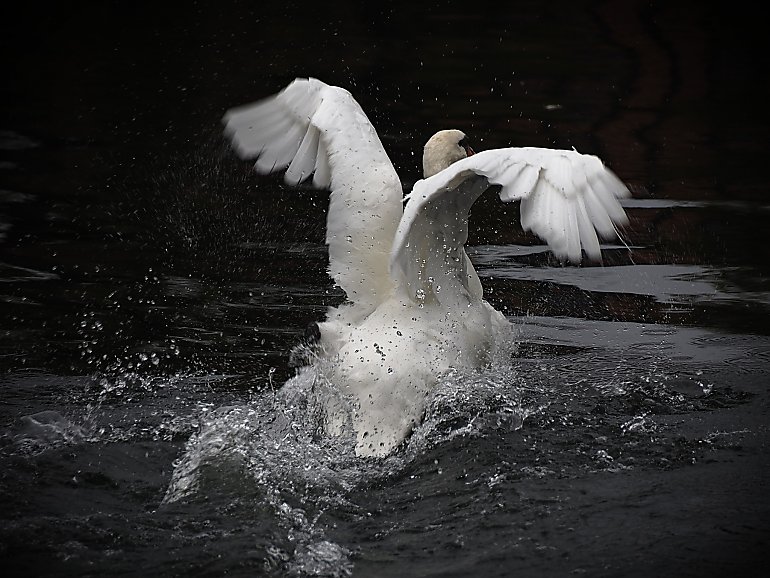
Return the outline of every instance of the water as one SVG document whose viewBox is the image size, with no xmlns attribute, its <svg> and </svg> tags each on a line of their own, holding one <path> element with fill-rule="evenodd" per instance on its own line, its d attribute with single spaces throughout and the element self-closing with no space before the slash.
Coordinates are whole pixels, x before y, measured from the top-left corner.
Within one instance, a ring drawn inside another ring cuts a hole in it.
<svg viewBox="0 0 770 578">
<path fill-rule="evenodd" d="M 768 558 L 768 374 L 770 305 L 767 180 L 764 171 L 766 109 L 757 17 L 689 4 L 514 3 L 509 7 L 384 8 L 342 4 L 314 8 L 236 3 L 155 6 L 153 13 L 102 3 L 75 8 L 25 9 L 3 21 L 0 135 L 0 556 L 8 575 L 527 576 L 757 575 Z M 428 134 L 452 124 L 473 136 L 477 150 L 513 144 L 566 147 L 600 155 L 633 189 L 625 243 L 606 247 L 604 267 L 563 268 L 516 225 L 517 211 L 488 195 L 474 207 L 469 244 L 489 301 L 512 320 L 516 337 L 485 371 L 447 375 L 431 397 L 425 421 L 399 452 L 381 461 L 354 458 L 349 441 L 322 437 L 307 370 L 285 391 L 305 328 L 343 297 L 325 275 L 324 223 L 327 193 L 283 186 L 279 179 L 257 177 L 228 151 L 219 134 L 219 118 L 226 108 L 272 93 L 300 74 L 349 87 L 375 124 L 407 188 L 419 177 L 419 150 Z"/>
</svg>

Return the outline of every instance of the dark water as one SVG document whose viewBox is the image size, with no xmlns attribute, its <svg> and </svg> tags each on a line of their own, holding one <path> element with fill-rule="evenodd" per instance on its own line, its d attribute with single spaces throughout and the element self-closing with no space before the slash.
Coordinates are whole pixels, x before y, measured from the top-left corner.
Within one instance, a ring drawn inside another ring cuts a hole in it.
<svg viewBox="0 0 770 578">
<path fill-rule="evenodd" d="M 392 7 L 354 4 L 160 3 L 148 8 L 105 2 L 3 9 L 0 140 L 0 556 L 5 575 L 468 576 L 686 576 L 759 575 L 770 553 L 769 471 L 770 241 L 767 165 L 767 80 L 760 18 L 745 5 L 710 8 L 701 3 L 527 2 Z M 407 187 L 419 177 L 421 143 L 438 128 L 461 127 L 483 148 L 513 145 L 569 147 L 601 156 L 633 189 L 625 246 L 607 247 L 604 267 L 561 268 L 517 223 L 517 210 L 485 198 L 474 207 L 470 244 L 490 302 L 509 316 L 519 334 L 514 348 L 486 371 L 446 377 L 431 400 L 426 420 L 403 450 L 381 463 L 358 460 L 316 435 L 300 403 L 283 403 L 273 392 L 294 372 L 288 355 L 307 325 L 343 298 L 324 273 L 326 192 L 287 189 L 278 178 L 258 178 L 232 155 L 221 138 L 219 120 L 225 109 L 275 92 L 296 76 L 309 75 L 349 88 L 370 116 Z"/>
</svg>

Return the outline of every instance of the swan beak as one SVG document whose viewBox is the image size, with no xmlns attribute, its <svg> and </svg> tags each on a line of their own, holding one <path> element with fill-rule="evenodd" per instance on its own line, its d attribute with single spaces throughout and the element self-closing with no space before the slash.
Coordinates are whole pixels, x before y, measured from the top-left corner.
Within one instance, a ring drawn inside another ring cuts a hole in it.
<svg viewBox="0 0 770 578">
<path fill-rule="evenodd" d="M 467 157 L 469 157 L 475 154 L 475 152 L 470 146 L 466 144 L 467 145 L 463 145 L 463 147 L 466 153 Z"/>
</svg>

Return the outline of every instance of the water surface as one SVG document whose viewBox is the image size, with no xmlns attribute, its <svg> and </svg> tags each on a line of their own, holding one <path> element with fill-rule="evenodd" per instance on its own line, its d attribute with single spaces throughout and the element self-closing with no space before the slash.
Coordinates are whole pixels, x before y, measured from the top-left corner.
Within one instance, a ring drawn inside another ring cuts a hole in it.
<svg viewBox="0 0 770 578">
<path fill-rule="evenodd" d="M 541 576 L 756 575 L 768 558 L 768 372 L 770 312 L 768 200 L 764 166 L 767 87 L 757 19 L 745 11 L 688 3 L 524 2 L 455 8 L 445 5 L 402 7 L 228 3 L 141 7 L 103 3 L 21 9 L 3 21 L 0 127 L 0 321 L 0 556 L 12 575 Z M 485 371 L 449 374 L 434 392 L 425 421 L 400 452 L 381 462 L 356 459 L 347 446 L 319 436 L 303 375 L 291 395 L 279 388 L 297 370 L 290 354 L 309 324 L 344 297 L 325 274 L 324 223 L 328 193 L 255 176 L 221 139 L 219 119 L 226 109 L 274 93 L 296 76 L 309 75 L 351 89 L 375 125 L 407 189 L 419 177 L 421 145 L 433 131 L 453 125 L 473 136 L 477 149 L 514 145 L 564 147 L 599 155 L 633 190 L 624 242 L 606 246 L 603 266 L 563 267 L 517 225 L 518 212 L 490 195 L 473 208 L 470 248 L 490 302 L 508 316 L 516 331 L 509 348 Z"/>
</svg>

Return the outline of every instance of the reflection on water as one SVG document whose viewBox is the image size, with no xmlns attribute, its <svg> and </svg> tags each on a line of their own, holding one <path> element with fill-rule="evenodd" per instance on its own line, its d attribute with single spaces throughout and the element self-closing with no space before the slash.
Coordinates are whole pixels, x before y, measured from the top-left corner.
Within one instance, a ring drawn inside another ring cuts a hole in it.
<svg viewBox="0 0 770 578">
<path fill-rule="evenodd" d="M 247 3 L 154 7 L 153 15 L 108 3 L 42 10 L 31 4 L 0 24 L 4 81 L 0 85 L 0 445 L 0 558 L 16 575 L 154 574 L 380 575 L 601 575 L 742 574 L 767 560 L 767 387 L 769 311 L 766 149 L 760 23 L 747 8 L 702 3 L 525 2 L 465 7 L 394 7 L 346 2 L 315 6 Z M 280 179 L 258 178 L 234 158 L 220 138 L 219 116 L 230 106 L 272 93 L 300 74 L 351 88 L 380 133 L 407 188 L 419 175 L 419 153 L 426 135 L 451 125 L 473 134 L 479 149 L 511 145 L 557 146 L 600 155 L 634 190 L 624 242 L 606 248 L 603 266 L 563 267 L 517 226 L 518 212 L 489 195 L 474 206 L 470 244 L 490 302 L 510 317 L 519 335 L 514 349 L 483 372 L 447 375 L 431 399 L 425 420 L 400 452 L 383 461 L 358 461 L 344 441 L 320 437 L 309 379 L 290 396 L 276 389 L 294 373 L 289 356 L 308 326 L 344 298 L 325 275 L 325 191 L 286 189 Z"/>
</svg>

